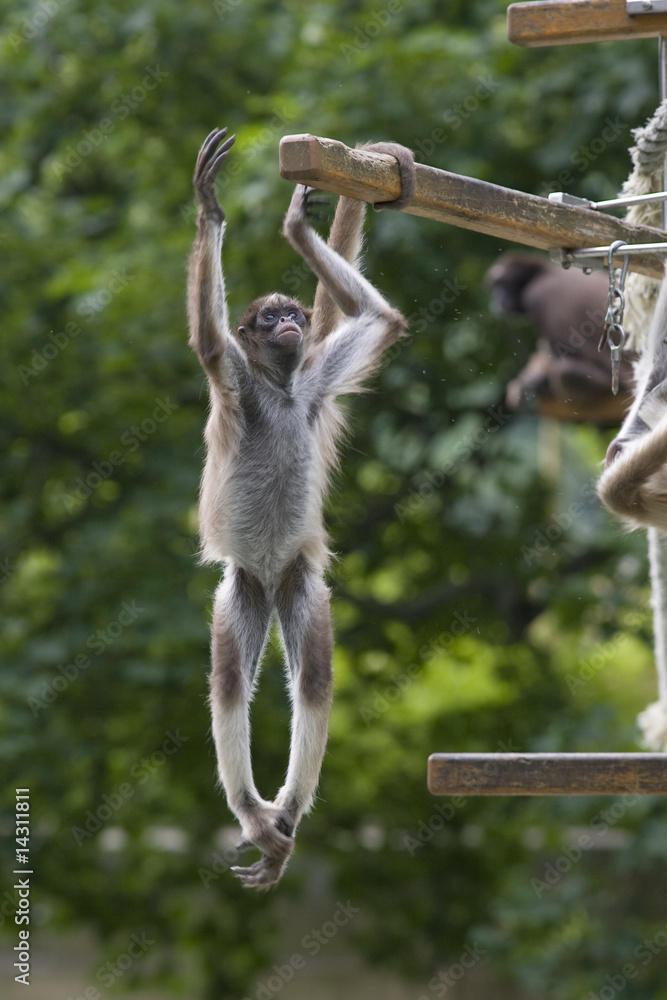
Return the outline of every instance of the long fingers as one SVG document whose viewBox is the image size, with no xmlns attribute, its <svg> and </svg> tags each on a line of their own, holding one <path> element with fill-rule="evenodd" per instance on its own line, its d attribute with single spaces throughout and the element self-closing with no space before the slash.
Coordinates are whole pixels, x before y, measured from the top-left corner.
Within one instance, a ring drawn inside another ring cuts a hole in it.
<svg viewBox="0 0 667 1000">
<path fill-rule="evenodd" d="M 215 128 L 206 138 L 199 152 L 195 169 L 195 184 L 212 183 L 235 141 L 235 134 L 219 146 L 220 142 L 227 136 L 227 127 L 221 129 Z"/>
</svg>

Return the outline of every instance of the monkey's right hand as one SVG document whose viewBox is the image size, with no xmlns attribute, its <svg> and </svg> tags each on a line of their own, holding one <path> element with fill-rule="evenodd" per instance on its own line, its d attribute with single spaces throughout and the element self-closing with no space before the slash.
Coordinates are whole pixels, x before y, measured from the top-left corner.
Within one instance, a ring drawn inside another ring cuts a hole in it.
<svg viewBox="0 0 667 1000">
<path fill-rule="evenodd" d="M 221 166 L 235 141 L 235 136 L 230 137 L 220 146 L 220 141 L 226 137 L 227 127 L 220 129 L 216 128 L 208 135 L 199 152 L 193 178 L 193 184 L 199 202 L 205 213 L 221 222 L 225 220 L 225 214 L 216 197 L 215 190 L 215 180 Z"/>
<path fill-rule="evenodd" d="M 329 205 L 329 198 L 312 197 L 320 193 L 317 189 L 303 185 L 297 185 L 294 190 L 291 201 L 284 220 L 283 233 L 297 250 L 304 246 L 305 233 L 308 229 L 310 220 L 314 218 L 323 218 L 313 206 Z"/>
</svg>

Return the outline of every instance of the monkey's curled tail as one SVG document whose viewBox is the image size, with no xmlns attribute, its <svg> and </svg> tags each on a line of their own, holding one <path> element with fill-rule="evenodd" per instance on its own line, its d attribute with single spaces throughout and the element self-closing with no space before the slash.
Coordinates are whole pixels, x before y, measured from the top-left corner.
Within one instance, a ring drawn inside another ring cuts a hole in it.
<svg viewBox="0 0 667 1000">
<path fill-rule="evenodd" d="M 663 190 L 663 171 L 667 147 L 667 100 L 662 102 L 644 126 L 632 132 L 636 145 L 629 150 L 634 167 L 622 189 L 622 196 L 635 196 Z M 658 280 L 633 272 L 628 275 L 626 287 L 626 307 L 624 323 L 628 332 L 627 348 L 642 352 L 656 301 L 659 285 Z M 626 221 L 633 224 L 662 228 L 662 202 L 651 202 L 630 207 L 626 216 Z"/>
</svg>

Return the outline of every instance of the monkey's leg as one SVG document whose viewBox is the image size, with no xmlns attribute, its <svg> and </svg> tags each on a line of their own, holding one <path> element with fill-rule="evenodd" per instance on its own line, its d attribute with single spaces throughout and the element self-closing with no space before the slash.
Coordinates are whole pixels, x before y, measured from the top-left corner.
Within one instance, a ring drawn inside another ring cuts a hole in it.
<svg viewBox="0 0 667 1000">
<path fill-rule="evenodd" d="M 257 847 L 270 858 L 287 858 L 293 849 L 293 821 L 283 809 L 262 799 L 255 787 L 251 763 L 249 709 L 255 677 L 268 630 L 271 607 L 262 585 L 248 573 L 230 564 L 216 593 L 212 629 L 212 669 L 210 677 L 210 700 L 219 774 L 230 807 L 241 823 L 244 839 Z"/>
<path fill-rule="evenodd" d="M 300 556 L 284 577 L 276 598 L 276 606 L 289 668 L 293 703 L 291 748 L 286 780 L 275 801 L 286 809 L 296 823 L 311 808 L 318 782 L 327 739 L 328 720 L 332 697 L 332 672 L 333 638 L 329 602 L 329 592 L 320 575 Z"/>
<path fill-rule="evenodd" d="M 281 814 L 288 814 L 294 829 L 305 811 L 310 808 L 316 789 L 325 748 L 332 687 L 332 660 L 333 640 L 329 608 L 329 593 L 321 577 L 299 556 L 283 576 L 276 594 L 275 603 L 290 673 L 293 704 L 291 747 L 286 781 L 275 800 L 275 806 Z M 233 869 L 247 886 L 263 888 L 279 881 L 290 855 L 270 857 L 268 853 L 252 867 Z"/>
</svg>

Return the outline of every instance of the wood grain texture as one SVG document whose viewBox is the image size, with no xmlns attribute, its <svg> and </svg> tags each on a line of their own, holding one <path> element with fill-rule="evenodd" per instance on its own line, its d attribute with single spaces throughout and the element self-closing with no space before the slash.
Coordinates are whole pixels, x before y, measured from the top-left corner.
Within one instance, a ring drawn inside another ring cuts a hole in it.
<svg viewBox="0 0 667 1000">
<path fill-rule="evenodd" d="M 538 416 L 554 419 L 562 422 L 606 424 L 610 426 L 620 425 L 631 405 L 633 400 L 632 392 L 619 392 L 618 395 L 576 403 L 568 400 L 554 399 L 540 399 L 537 404 L 535 412 Z"/>
<path fill-rule="evenodd" d="M 531 2 L 516 3 L 508 6 L 507 17 L 508 39 L 515 44 L 531 47 L 595 42 L 660 36 L 667 34 L 667 14 L 661 13 L 630 16 L 626 13 L 625 0 L 531 0 Z"/>
<path fill-rule="evenodd" d="M 428 762 L 428 789 L 434 795 L 584 795 L 667 794 L 667 754 L 629 753 L 483 754 L 432 754 Z"/>
<path fill-rule="evenodd" d="M 564 248 L 569 249 L 605 245 L 619 239 L 629 243 L 648 242 L 667 242 L 667 235 L 658 229 L 630 225 L 612 216 L 591 210 L 559 204 L 541 197 L 416 163 L 416 192 L 412 203 L 403 210 L 408 213 L 483 233 L 498 238 L 541 249 Z M 388 155 L 349 148 L 339 141 L 305 134 L 285 136 L 280 143 L 280 172 L 285 179 L 373 203 L 395 199 L 401 193 L 397 161 Z M 660 257 L 648 254 L 630 256 L 630 268 L 657 278 L 663 277 L 663 265 Z"/>
</svg>

